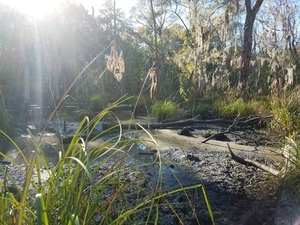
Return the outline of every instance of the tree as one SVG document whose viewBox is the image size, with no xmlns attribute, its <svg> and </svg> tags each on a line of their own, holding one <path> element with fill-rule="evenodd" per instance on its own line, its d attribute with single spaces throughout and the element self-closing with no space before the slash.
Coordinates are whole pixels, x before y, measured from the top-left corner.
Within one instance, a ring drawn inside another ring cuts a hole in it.
<svg viewBox="0 0 300 225">
<path fill-rule="evenodd" d="M 174 50 L 169 48 L 174 45 L 170 39 L 170 29 L 178 19 L 172 12 L 169 0 L 140 0 L 137 5 L 133 10 L 132 17 L 135 23 L 134 26 L 137 27 L 135 37 L 138 40 L 141 47 L 141 51 L 146 51 L 149 57 L 148 70 L 152 65 L 154 61 L 155 63 L 156 70 L 154 78 L 154 83 L 158 82 L 158 98 L 163 98 L 170 95 L 170 90 L 172 94 L 172 92 L 169 83 L 167 85 L 168 76 L 172 74 L 171 70 L 173 61 L 170 57 Z"/>
<path fill-rule="evenodd" d="M 243 45 L 243 49 L 241 65 L 240 77 L 238 89 L 240 90 L 242 95 L 246 94 L 247 83 L 250 72 L 250 64 L 252 51 L 253 37 L 253 27 L 255 19 L 260 7 L 262 4 L 264 0 L 256 0 L 254 5 L 252 9 L 251 4 L 251 0 L 245 0 L 246 14 L 245 22 L 244 24 Z"/>
</svg>

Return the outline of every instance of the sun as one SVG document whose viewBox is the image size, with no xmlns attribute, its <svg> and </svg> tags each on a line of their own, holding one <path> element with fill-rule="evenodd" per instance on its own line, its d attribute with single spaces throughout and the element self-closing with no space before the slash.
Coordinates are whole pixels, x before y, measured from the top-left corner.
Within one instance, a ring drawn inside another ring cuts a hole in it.
<svg viewBox="0 0 300 225">
<path fill-rule="evenodd" d="M 1 0 L 1 2 L 11 7 L 15 10 L 22 13 L 26 14 L 28 16 L 35 18 L 42 18 L 54 12 L 59 6 L 59 5 L 63 3 L 63 0 Z"/>
</svg>

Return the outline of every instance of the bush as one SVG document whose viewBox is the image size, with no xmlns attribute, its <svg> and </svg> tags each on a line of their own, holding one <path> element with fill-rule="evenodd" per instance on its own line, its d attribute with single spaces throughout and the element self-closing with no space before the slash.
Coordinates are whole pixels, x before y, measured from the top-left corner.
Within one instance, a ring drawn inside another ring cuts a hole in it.
<svg viewBox="0 0 300 225">
<path fill-rule="evenodd" d="M 273 97 L 271 100 L 271 111 L 274 117 L 274 118 L 270 125 L 270 129 L 274 132 L 278 134 L 282 137 L 288 137 L 292 135 L 299 134 L 300 130 L 300 101 L 299 97 L 300 91 L 298 90 L 288 93 L 287 93 L 278 97 Z"/>
<path fill-rule="evenodd" d="M 265 115 L 267 112 L 267 106 L 265 102 L 264 101 L 260 101 L 252 100 L 246 101 L 241 98 L 238 98 L 234 100 L 225 100 L 217 101 L 215 105 L 219 114 L 231 117 L 234 117 L 239 114 L 240 116 L 259 115 Z"/>
<path fill-rule="evenodd" d="M 98 112 L 103 109 L 103 100 L 101 96 L 99 95 L 93 95 L 90 99 L 90 106 L 91 110 L 97 112 L 98 110 Z"/>
<path fill-rule="evenodd" d="M 177 105 L 174 102 L 170 101 L 158 101 L 154 103 L 152 107 L 152 116 L 156 117 L 158 121 L 159 122 L 163 121 L 176 115 L 177 115 L 179 109 Z"/>
</svg>

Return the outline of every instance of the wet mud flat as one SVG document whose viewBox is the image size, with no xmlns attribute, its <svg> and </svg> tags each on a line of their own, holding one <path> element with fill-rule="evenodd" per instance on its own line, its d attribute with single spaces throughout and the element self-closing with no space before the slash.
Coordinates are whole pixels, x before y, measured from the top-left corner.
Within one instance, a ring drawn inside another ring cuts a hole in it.
<svg viewBox="0 0 300 225">
<path fill-rule="evenodd" d="M 162 207 L 160 217 L 163 224 L 212 224 L 208 212 L 203 193 L 203 186 L 205 188 L 205 192 L 209 200 L 216 224 L 274 224 L 274 215 L 277 201 L 279 196 L 277 178 L 267 172 L 255 167 L 243 165 L 232 160 L 227 144 L 228 142 L 235 153 L 241 157 L 264 164 L 278 170 L 282 169 L 282 161 L 272 160 L 269 153 L 274 153 L 275 148 L 263 145 L 259 145 L 255 144 L 251 146 L 246 145 L 236 144 L 233 136 L 230 136 L 225 142 L 221 141 L 211 140 L 206 143 L 202 143 L 205 139 L 203 136 L 203 131 L 198 131 L 192 132 L 193 136 L 188 137 L 179 135 L 177 130 L 159 130 L 153 133 L 153 134 L 159 145 L 160 156 L 164 162 L 162 173 L 162 192 L 202 183 L 202 187 L 184 192 L 179 192 L 174 195 L 167 196 L 168 202 L 172 203 L 178 216 L 167 206 Z M 154 182 L 158 177 L 158 172 L 149 169 L 148 176 Z M 257 140 L 257 133 L 248 138 Z M 244 143 L 249 143 L 249 140 L 241 140 L 241 134 L 238 139 Z M 149 149 L 154 148 L 154 146 L 150 146 Z"/>
<path fill-rule="evenodd" d="M 158 179 L 160 188 L 159 194 L 170 193 L 158 201 L 159 216 L 158 220 L 159 224 L 212 224 L 204 197 L 203 189 L 209 201 L 214 216 L 215 224 L 273 224 L 275 206 L 277 199 L 276 186 L 268 185 L 266 191 L 265 185 L 273 182 L 274 177 L 258 168 L 242 165 L 232 160 L 225 143 L 218 141 L 212 140 L 204 145 L 200 144 L 204 138 L 198 132 L 192 137 L 179 136 L 177 130 L 160 130 L 152 134 L 158 143 L 158 150 L 163 164 L 157 162 L 157 153 L 153 154 L 153 146 L 142 143 L 133 151 L 128 152 L 129 157 L 124 158 L 127 167 L 132 168 L 133 172 L 128 175 L 130 180 L 134 180 L 138 176 L 133 168 L 139 167 L 139 172 L 143 174 L 140 184 L 145 193 L 154 194 Z M 281 164 L 268 159 L 262 154 L 257 153 L 257 150 L 264 153 L 268 151 L 262 146 L 249 147 L 230 142 L 233 149 L 241 156 L 252 159 L 279 169 Z M 138 200 L 144 199 L 150 196 L 137 196 L 136 191 L 128 188 L 126 194 L 129 204 L 136 205 Z M 148 212 L 138 212 L 133 220 L 143 224 L 147 220 Z M 9 169 L 10 174 L 18 179 L 20 186 L 23 182 L 21 174 L 18 174 L 10 164 Z M 114 162 L 110 161 L 97 173 L 95 179 L 100 178 Z M 198 188 L 181 191 L 172 194 L 172 191 L 183 187 L 187 187 L 199 184 Z M 109 189 L 103 197 L 109 198 L 110 193 Z M 155 211 L 152 217 L 149 221 L 155 221 Z M 52 143 L 51 148 L 58 145 Z"/>
<path fill-rule="evenodd" d="M 196 147 L 187 149 L 170 148 L 162 150 L 162 158 L 166 160 L 162 170 L 162 192 L 173 190 L 185 186 L 189 186 L 197 184 L 202 184 L 211 206 L 216 224 L 272 224 L 273 214 L 275 209 L 276 197 L 276 187 L 272 191 L 268 185 L 268 190 L 263 189 L 267 182 L 272 182 L 273 177 L 266 172 L 253 167 L 247 167 L 232 161 L 229 153 L 225 152 L 207 152 Z M 168 206 L 162 207 L 160 216 L 161 224 L 199 224 L 212 224 L 208 212 L 202 188 L 198 188 L 190 190 L 185 193 L 181 192 L 171 195 L 167 197 L 168 201 L 172 204 L 179 217 L 177 217 Z M 149 172 L 148 173 L 150 179 L 154 182 L 158 176 L 157 171 Z M 261 158 L 257 160 L 269 165 L 274 163 Z"/>
<path fill-rule="evenodd" d="M 125 191 L 128 204 L 133 207 L 156 193 L 157 181 L 161 180 L 159 194 L 167 193 L 166 196 L 157 200 L 159 213 L 158 224 L 184 224 L 188 225 L 199 224 L 207 225 L 212 224 L 204 197 L 204 190 L 209 202 L 214 216 L 215 224 L 225 225 L 240 224 L 273 224 L 275 206 L 277 201 L 276 192 L 276 187 L 273 191 L 268 185 L 268 190 L 264 190 L 265 182 L 271 182 L 272 178 L 269 174 L 256 168 L 241 165 L 231 160 L 229 152 L 209 152 L 196 148 L 183 149 L 175 148 L 168 148 L 161 150 L 161 155 L 163 162 L 161 168 L 158 162 L 150 163 L 155 160 L 154 156 L 148 156 L 149 163 L 138 161 L 134 162 L 131 157 L 124 159 L 127 169 L 132 167 L 132 172 L 128 173 L 127 182 L 138 180 L 143 192 L 138 194 L 136 189 L 128 187 Z M 8 165 L 9 174 L 15 178 L 17 184 L 21 186 L 24 181 L 24 175 L 15 169 L 12 165 Z M 135 214 L 132 220 L 141 224 L 145 224 L 150 210 L 144 210 Z M 114 161 L 108 161 L 97 173 L 95 179 L 100 179 L 103 174 L 113 165 Z M 194 185 L 200 185 L 198 187 L 182 191 L 182 190 L 172 194 L 172 191 L 185 187 L 193 186 Z M 110 187 L 103 194 L 103 198 L 108 198 L 112 195 Z M 155 222 L 155 206 L 149 221 Z M 267 164 L 272 163 L 261 158 L 261 161 Z M 44 181 L 47 181 L 47 173 L 45 173 Z M 113 203 L 117 206 L 121 203 L 117 201 Z M 138 178 L 140 173 L 144 174 L 142 178 Z M 134 169 L 139 164 L 139 171 Z M 31 189 L 32 197 L 35 191 Z M 0 174 L 1 179 L 4 174 Z"/>
</svg>

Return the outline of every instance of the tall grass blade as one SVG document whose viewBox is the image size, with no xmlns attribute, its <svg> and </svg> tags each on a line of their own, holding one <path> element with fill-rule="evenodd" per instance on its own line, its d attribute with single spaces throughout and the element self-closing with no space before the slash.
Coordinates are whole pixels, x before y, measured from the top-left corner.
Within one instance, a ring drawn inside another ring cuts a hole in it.
<svg viewBox="0 0 300 225">
<path fill-rule="evenodd" d="M 49 225 L 47 213 L 47 209 L 46 209 L 44 201 L 41 193 L 37 193 L 39 194 L 36 194 L 36 207 L 37 221 L 37 225 Z"/>
<path fill-rule="evenodd" d="M 37 157 L 34 157 L 31 162 L 28 170 L 26 174 L 26 178 L 25 183 L 23 188 L 21 201 L 18 207 L 19 209 L 18 225 L 22 225 L 23 224 L 24 210 L 25 212 L 26 202 L 26 198 L 28 195 L 29 188 L 30 182 L 32 177 L 35 164 L 36 158 Z"/>
<path fill-rule="evenodd" d="M 202 190 L 202 191 L 205 201 L 208 211 L 212 224 L 215 224 L 213 213 L 208 197 L 206 193 L 207 193 L 205 189 L 205 186 L 203 185 L 201 186 Z"/>
</svg>

